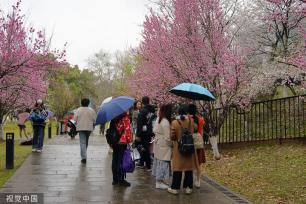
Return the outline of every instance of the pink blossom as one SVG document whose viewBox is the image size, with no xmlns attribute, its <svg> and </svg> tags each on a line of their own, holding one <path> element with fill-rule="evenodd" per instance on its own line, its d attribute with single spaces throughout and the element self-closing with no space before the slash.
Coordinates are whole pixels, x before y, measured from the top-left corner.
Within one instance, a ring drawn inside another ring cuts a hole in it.
<svg viewBox="0 0 306 204">
<path fill-rule="evenodd" d="M 240 103 L 239 91 L 241 86 L 248 80 L 245 74 L 244 57 L 239 50 L 239 46 L 230 45 L 230 37 L 227 31 L 228 27 L 224 22 L 224 17 L 219 0 L 169 0 L 168 5 L 155 12 L 151 10 L 143 25 L 143 39 L 138 51 L 142 59 L 130 81 L 131 86 L 137 96 L 147 95 L 159 102 L 172 101 L 176 102 L 182 99 L 169 93 L 170 89 L 180 83 L 185 82 L 197 83 L 202 85 L 212 91 L 217 100 L 213 107 L 219 107 L 226 108 L 233 104 Z"/>
<path fill-rule="evenodd" d="M 51 52 L 48 47 L 44 35 L 42 31 L 37 31 L 35 35 L 35 28 L 27 29 L 24 23 L 25 19 L 23 15 L 21 15 L 20 6 L 21 1 L 19 0 L 8 15 L 1 14 L 6 17 L 0 19 L 0 111 L 2 115 L 17 108 L 28 107 L 38 98 L 43 98 L 47 93 L 48 84 L 46 76 L 48 72 L 57 66 L 63 61 L 64 53 L 59 51 L 55 52 Z"/>
</svg>

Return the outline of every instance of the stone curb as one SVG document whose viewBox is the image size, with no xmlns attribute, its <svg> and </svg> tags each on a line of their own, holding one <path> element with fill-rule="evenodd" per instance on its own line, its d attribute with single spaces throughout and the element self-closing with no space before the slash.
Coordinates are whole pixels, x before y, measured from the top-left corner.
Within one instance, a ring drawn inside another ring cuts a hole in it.
<svg viewBox="0 0 306 204">
<path fill-rule="evenodd" d="M 253 203 L 249 201 L 238 194 L 230 190 L 224 186 L 207 176 L 204 176 L 203 180 L 207 183 L 211 185 L 213 187 L 221 192 L 226 196 L 232 200 L 239 204 L 251 204 Z"/>
</svg>

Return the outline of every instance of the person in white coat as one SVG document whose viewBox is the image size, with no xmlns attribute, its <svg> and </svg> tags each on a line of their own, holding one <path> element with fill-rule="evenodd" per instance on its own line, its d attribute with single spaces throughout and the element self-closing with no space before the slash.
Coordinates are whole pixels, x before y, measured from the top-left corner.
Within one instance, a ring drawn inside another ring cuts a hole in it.
<svg viewBox="0 0 306 204">
<path fill-rule="evenodd" d="M 92 108 L 88 107 L 90 103 L 89 99 L 84 97 L 81 101 L 81 107 L 78 108 L 74 116 L 74 120 L 76 121 L 76 129 L 79 134 L 80 141 L 81 159 L 82 164 L 86 164 L 87 154 L 87 149 L 88 145 L 89 137 L 94 128 L 96 118 L 96 114 L 94 110 Z"/>
<path fill-rule="evenodd" d="M 157 119 L 154 126 L 153 131 L 155 135 L 155 139 L 153 148 L 154 156 L 152 175 L 156 177 L 156 189 L 167 189 L 168 185 L 166 184 L 166 180 L 170 179 L 171 173 L 171 169 L 170 165 L 172 150 L 172 143 L 170 138 L 171 126 L 170 128 L 172 107 L 170 103 L 166 105 L 162 105 L 159 110 Z"/>
</svg>

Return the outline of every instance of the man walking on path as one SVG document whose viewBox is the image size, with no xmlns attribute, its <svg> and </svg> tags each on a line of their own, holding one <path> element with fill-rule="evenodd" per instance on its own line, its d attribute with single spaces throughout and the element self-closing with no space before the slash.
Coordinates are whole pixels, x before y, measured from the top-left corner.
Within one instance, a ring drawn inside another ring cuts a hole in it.
<svg viewBox="0 0 306 204">
<path fill-rule="evenodd" d="M 91 133 L 94 129 L 94 126 L 96 118 L 96 114 L 94 110 L 92 108 L 88 107 L 91 101 L 87 98 L 83 98 L 81 101 L 81 107 L 78 108 L 74 117 L 74 119 L 76 122 L 76 129 L 79 134 L 80 142 L 80 146 L 81 162 L 86 165 L 87 154 L 87 150 L 89 137 Z"/>
<path fill-rule="evenodd" d="M 143 108 L 140 111 L 137 120 L 137 127 L 136 136 L 137 136 L 136 140 L 141 146 L 141 151 L 140 149 L 141 157 L 140 162 L 137 166 L 143 167 L 145 162 L 147 170 L 151 170 L 151 166 L 150 147 L 150 143 L 153 136 L 153 131 L 152 122 L 155 116 L 155 109 L 151 104 L 150 106 L 150 101 L 149 97 L 145 96 L 142 99 Z"/>
</svg>

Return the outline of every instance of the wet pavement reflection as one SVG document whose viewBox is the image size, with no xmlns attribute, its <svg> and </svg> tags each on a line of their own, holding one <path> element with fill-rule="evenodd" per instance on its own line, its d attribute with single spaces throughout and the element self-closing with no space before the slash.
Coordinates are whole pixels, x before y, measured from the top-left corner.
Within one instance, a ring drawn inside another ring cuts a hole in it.
<svg viewBox="0 0 306 204">
<path fill-rule="evenodd" d="M 178 196 L 167 193 L 165 190 L 159 190 L 155 189 L 155 181 L 150 172 L 137 168 L 133 174 L 127 174 L 127 181 L 131 182 L 131 187 L 112 186 L 111 159 L 111 154 L 108 153 L 108 147 L 103 136 L 91 136 L 88 151 L 88 157 L 86 165 L 81 164 L 78 139 L 72 140 L 66 136 L 58 136 L 45 146 L 42 154 L 34 153 L 29 156 L 22 166 L 17 170 L 15 174 L 0 191 L 1 192 L 13 192 L 44 193 L 44 203 L 68 203 L 75 204 L 84 203 L 88 204 L 95 203 L 109 203 L 120 204 L 124 203 L 137 204 L 150 204 L 182 204 L 196 203 L 206 204 L 225 204 L 234 203 L 234 201 L 227 197 L 222 193 L 207 183 L 202 182 L 200 189 L 195 189 L 192 195 L 186 195 L 182 190 Z"/>
</svg>

